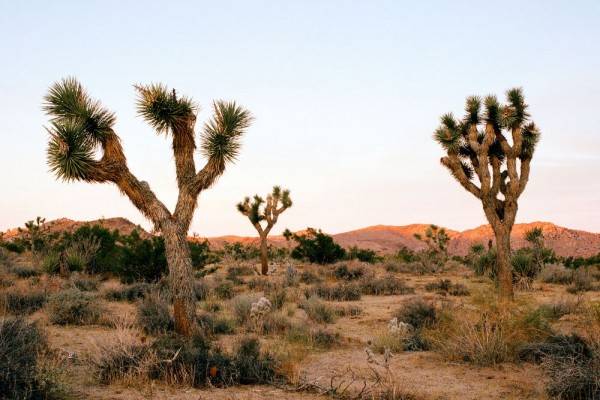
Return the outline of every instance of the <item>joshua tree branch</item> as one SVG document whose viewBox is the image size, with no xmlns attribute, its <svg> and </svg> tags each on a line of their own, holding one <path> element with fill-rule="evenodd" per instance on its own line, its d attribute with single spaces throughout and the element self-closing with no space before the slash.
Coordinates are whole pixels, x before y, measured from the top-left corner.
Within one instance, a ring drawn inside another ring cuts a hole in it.
<svg viewBox="0 0 600 400">
<path fill-rule="evenodd" d="M 462 168 L 457 156 L 448 156 L 444 157 L 440 160 L 443 165 L 447 167 L 458 182 L 469 192 L 473 194 L 477 198 L 481 199 L 481 190 L 474 184 L 469 180 Z"/>
</svg>

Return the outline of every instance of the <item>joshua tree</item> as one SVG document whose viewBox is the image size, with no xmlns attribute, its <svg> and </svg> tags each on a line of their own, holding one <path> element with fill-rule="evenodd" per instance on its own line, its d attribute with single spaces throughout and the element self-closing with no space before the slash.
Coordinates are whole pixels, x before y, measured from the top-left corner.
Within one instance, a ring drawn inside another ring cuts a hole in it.
<svg viewBox="0 0 600 400">
<path fill-rule="evenodd" d="M 171 137 L 178 188 L 178 197 L 174 212 L 170 211 L 156 196 L 147 182 L 141 181 L 129 170 L 119 137 L 114 130 L 116 116 L 99 102 L 90 98 L 80 83 L 75 78 L 68 78 L 53 84 L 45 98 L 44 109 L 51 118 L 49 129 L 48 165 L 57 178 L 66 181 L 81 181 L 93 183 L 113 182 L 124 195 L 128 197 L 138 210 L 154 224 L 154 229 L 164 237 L 174 306 L 175 330 L 181 334 L 190 335 L 195 314 L 193 290 L 192 265 L 187 239 L 187 234 L 197 203 L 197 199 L 201 191 L 210 187 L 225 170 L 227 164 L 234 160 L 240 148 L 240 138 L 251 122 L 251 114 L 234 102 L 214 101 L 213 106 L 213 117 L 204 125 L 201 137 L 200 150 L 207 161 L 202 169 L 196 170 L 194 154 L 196 148 L 195 129 L 197 107 L 190 98 L 179 96 L 174 90 L 169 91 L 165 85 L 157 84 L 134 86 L 138 93 L 137 105 L 138 113 L 158 132 Z"/>
<path fill-rule="evenodd" d="M 266 202 L 262 197 L 255 195 L 252 200 L 247 196 L 242 203 L 237 204 L 238 211 L 247 217 L 258 232 L 260 240 L 261 264 L 261 273 L 265 276 L 268 272 L 268 256 L 267 237 L 273 227 L 277 222 L 279 215 L 292 206 L 292 202 L 289 190 L 283 190 L 278 186 L 274 186 L 271 194 L 267 195 Z M 261 221 L 266 221 L 266 227 L 261 225 Z"/>
<path fill-rule="evenodd" d="M 446 150 L 447 155 L 441 159 L 442 163 L 462 186 L 482 202 L 484 212 L 495 234 L 500 298 L 509 299 L 513 296 L 512 280 L 510 236 L 518 208 L 518 199 L 525 189 L 529 176 L 531 159 L 540 136 L 537 126 L 530 120 L 523 94 L 520 87 L 507 91 L 507 105 L 501 105 L 495 96 L 491 95 L 482 100 L 476 96 L 468 97 L 466 101 L 466 116 L 461 120 L 456 120 L 451 113 L 441 116 L 441 126 L 434 132 L 434 139 Z M 479 182 L 479 186 L 474 183 L 475 175 Z"/>
<path fill-rule="evenodd" d="M 32 255 L 35 260 L 36 252 L 40 247 L 43 240 L 45 231 L 44 226 L 46 219 L 39 216 L 34 220 L 30 220 L 25 223 L 25 230 L 18 228 L 19 232 L 25 235 L 29 243 Z"/>
<path fill-rule="evenodd" d="M 444 228 L 440 228 L 436 225 L 432 224 L 425 230 L 425 234 L 424 236 L 418 233 L 413 234 L 415 238 L 423 242 L 427 245 L 430 252 L 437 254 L 447 255 L 447 244 L 450 239 L 446 232 Z"/>
</svg>

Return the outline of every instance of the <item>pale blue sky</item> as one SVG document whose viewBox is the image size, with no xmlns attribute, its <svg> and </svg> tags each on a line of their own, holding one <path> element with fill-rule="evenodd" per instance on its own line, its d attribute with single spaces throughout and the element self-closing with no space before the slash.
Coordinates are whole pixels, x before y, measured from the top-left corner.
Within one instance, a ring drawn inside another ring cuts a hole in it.
<svg viewBox="0 0 600 400">
<path fill-rule="evenodd" d="M 546 220 L 574 228 L 600 232 L 600 2 L 596 1 L 428 1 L 296 1 L 146 2 L 122 1 L 0 1 L 0 188 L 0 231 L 41 214 L 50 219 L 64 216 L 75 219 L 124 216 L 147 227 L 145 220 L 114 186 L 58 183 L 45 166 L 46 134 L 42 126 L 48 121 L 41 111 L 42 98 L 50 83 L 69 75 L 77 76 L 92 94 L 118 115 L 117 127 L 134 173 L 146 181 L 170 207 L 177 198 L 170 145 L 135 114 L 133 83 L 163 82 L 194 98 L 203 108 L 198 121 L 206 119 L 212 98 L 235 99 L 251 110 L 256 119 L 245 138 L 241 156 L 212 189 L 202 193 L 191 231 L 204 235 L 254 234 L 252 226 L 233 208 L 246 194 L 265 193 L 275 183 L 291 188 L 295 206 L 280 218 L 279 230 L 318 227 L 333 233 L 374 224 L 398 225 L 433 222 L 459 230 L 486 223 L 479 203 L 458 186 L 438 162 L 443 151 L 430 139 L 442 112 L 461 112 L 466 95 L 502 94 L 510 87 L 523 85 L 532 116 L 544 133 L 532 165 L 531 181 L 521 200 L 518 221 Z"/>
</svg>

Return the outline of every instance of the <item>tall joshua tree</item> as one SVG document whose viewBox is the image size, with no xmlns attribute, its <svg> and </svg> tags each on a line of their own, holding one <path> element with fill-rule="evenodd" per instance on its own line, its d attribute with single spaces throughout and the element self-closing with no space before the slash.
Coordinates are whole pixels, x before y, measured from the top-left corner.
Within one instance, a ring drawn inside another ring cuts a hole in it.
<svg viewBox="0 0 600 400">
<path fill-rule="evenodd" d="M 289 190 L 283 190 L 278 186 L 274 186 L 271 194 L 267 195 L 266 202 L 262 197 L 255 195 L 252 200 L 247 196 L 243 202 L 237 204 L 238 211 L 247 217 L 258 232 L 260 240 L 261 262 L 261 273 L 265 276 L 268 272 L 268 258 L 267 237 L 273 227 L 277 222 L 279 215 L 292 206 L 292 202 Z M 260 223 L 265 220 L 267 224 L 263 227 Z"/>
<path fill-rule="evenodd" d="M 522 89 L 514 88 L 506 92 L 507 104 L 500 104 L 495 96 L 491 95 L 482 99 L 475 96 L 468 97 L 466 101 L 466 114 L 463 119 L 457 121 L 452 114 L 446 114 L 441 117 L 441 126 L 434 132 L 434 138 L 448 154 L 440 160 L 462 186 L 482 202 L 484 212 L 495 234 L 500 298 L 509 299 L 513 297 L 510 236 L 518 208 L 518 199 L 526 187 L 529 177 L 531 160 L 540 137 L 540 133 L 536 125 L 530 120 Z M 479 184 L 473 182 L 476 176 Z"/>
<path fill-rule="evenodd" d="M 154 229 L 162 234 L 164 239 L 174 306 L 175 328 L 180 334 L 189 335 L 195 318 L 191 256 L 187 241 L 187 234 L 197 203 L 197 199 L 201 191 L 210 187 L 225 170 L 227 164 L 234 160 L 240 148 L 240 138 L 253 119 L 248 112 L 234 102 L 214 101 L 213 106 L 213 117 L 204 125 L 200 138 L 200 151 L 207 161 L 202 169 L 196 170 L 194 155 L 196 149 L 195 128 L 197 107 L 190 98 L 180 96 L 162 84 L 135 85 L 138 94 L 137 105 L 138 113 L 159 133 L 163 133 L 171 138 L 178 186 L 178 197 L 174 212 L 170 211 L 156 196 L 147 182 L 141 181 L 129 170 L 119 137 L 114 130 L 116 116 L 99 102 L 90 98 L 80 83 L 74 78 L 67 78 L 51 86 L 45 98 L 44 109 L 51 119 L 48 130 L 49 140 L 47 153 L 49 169 L 62 181 L 81 181 L 93 183 L 114 183 L 124 195 L 128 197 L 138 210 L 154 224 Z"/>
</svg>

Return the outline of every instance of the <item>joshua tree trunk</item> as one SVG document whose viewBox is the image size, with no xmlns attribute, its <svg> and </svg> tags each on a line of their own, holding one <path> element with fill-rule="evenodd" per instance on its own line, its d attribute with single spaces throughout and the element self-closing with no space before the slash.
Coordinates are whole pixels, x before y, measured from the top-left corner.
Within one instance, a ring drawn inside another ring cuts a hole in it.
<svg viewBox="0 0 600 400">
<path fill-rule="evenodd" d="M 173 301 L 175 330 L 179 333 L 187 336 L 191 334 L 192 328 L 191 324 L 195 317 L 195 303 L 193 287 L 193 282 L 190 278 L 193 273 L 191 257 L 189 248 L 186 237 L 186 233 L 175 227 L 163 228 L 163 234 L 165 242 L 165 250 L 169 271 L 169 278 Z"/>
<path fill-rule="evenodd" d="M 268 256 L 267 235 L 265 234 L 260 236 L 260 246 L 261 268 L 261 274 L 263 275 L 267 275 L 268 273 Z"/>
<path fill-rule="evenodd" d="M 503 298 L 509 299 L 513 297 L 512 273 L 511 259 L 510 230 L 502 226 L 493 227 L 496 239 L 497 257 L 497 264 L 498 284 L 500 297 Z"/>
</svg>

